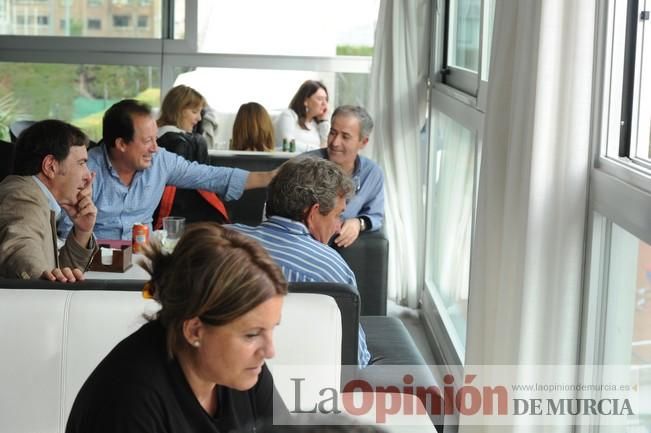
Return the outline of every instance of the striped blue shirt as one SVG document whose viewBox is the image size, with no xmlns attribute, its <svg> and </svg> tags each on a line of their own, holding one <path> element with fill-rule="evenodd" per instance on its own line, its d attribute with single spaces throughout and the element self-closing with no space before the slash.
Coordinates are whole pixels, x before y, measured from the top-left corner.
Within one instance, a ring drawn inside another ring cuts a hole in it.
<svg viewBox="0 0 651 433">
<path fill-rule="evenodd" d="M 313 238 L 303 223 L 278 216 L 272 216 L 267 220 L 255 227 L 238 224 L 224 226 L 234 229 L 255 239 L 261 243 L 280 267 L 289 282 L 333 282 L 349 284 L 356 287 L 356 280 L 353 272 L 345 261 L 335 250 Z M 360 324 L 359 333 L 359 341 L 358 362 L 361 367 L 367 366 L 371 356 L 367 347 L 365 334 Z"/>
</svg>

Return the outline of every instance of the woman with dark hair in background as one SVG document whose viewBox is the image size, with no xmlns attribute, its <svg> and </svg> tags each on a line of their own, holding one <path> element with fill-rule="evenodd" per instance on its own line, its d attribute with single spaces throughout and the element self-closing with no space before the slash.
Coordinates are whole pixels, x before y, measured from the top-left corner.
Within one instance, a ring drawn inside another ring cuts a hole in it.
<svg viewBox="0 0 651 433">
<path fill-rule="evenodd" d="M 241 105 L 236 115 L 233 126 L 232 137 L 231 150 L 250 151 L 270 151 L 274 150 L 274 130 L 271 119 L 266 109 L 261 105 L 255 102 L 250 102 Z"/>
<path fill-rule="evenodd" d="M 329 98 L 327 89 L 322 82 L 314 80 L 307 80 L 300 87 L 290 102 L 289 107 L 280 114 L 276 124 L 276 147 L 280 149 L 284 140 L 290 141 L 295 140 L 296 145 L 295 152 L 304 152 L 326 146 L 330 127 L 327 115 Z"/>
<path fill-rule="evenodd" d="M 152 274 L 147 290 L 162 307 L 154 318 L 120 343 L 105 357 L 85 382 L 75 400 L 66 427 L 66 433 L 141 432 L 253 432 L 259 422 L 272 419 L 274 404 L 277 414 L 285 414 L 286 410 L 273 385 L 271 375 L 264 361 L 274 356 L 273 329 L 279 323 L 284 296 L 287 292 L 287 284 L 281 271 L 259 244 L 245 236 L 212 223 L 200 223 L 189 226 L 171 255 L 164 254 L 155 245 L 146 255 L 152 261 L 147 270 Z"/>
</svg>

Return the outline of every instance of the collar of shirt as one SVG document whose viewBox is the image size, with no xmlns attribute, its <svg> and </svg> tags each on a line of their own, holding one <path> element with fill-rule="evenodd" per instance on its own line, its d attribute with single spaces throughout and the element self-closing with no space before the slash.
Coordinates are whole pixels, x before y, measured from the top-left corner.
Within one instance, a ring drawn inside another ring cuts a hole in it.
<svg viewBox="0 0 651 433">
<path fill-rule="evenodd" d="M 101 152 L 104 163 L 109 174 L 115 178 L 122 183 L 122 182 L 118 173 L 114 168 L 111 161 L 109 153 L 108 148 L 104 142 L 102 141 L 100 145 Z M 133 184 L 136 178 L 140 176 L 143 170 L 137 170 L 135 174 L 131 184 Z M 156 157 L 156 153 L 152 157 L 152 164 L 155 157 Z"/>
<path fill-rule="evenodd" d="M 49 207 L 55 214 L 55 220 L 58 221 L 61 214 L 61 208 L 49 189 L 42 182 L 36 175 L 32 176 L 32 177 L 44 194 L 48 202 Z"/>
<path fill-rule="evenodd" d="M 278 216 L 271 216 L 265 221 L 261 224 L 273 229 L 289 232 L 289 233 L 297 235 L 306 235 L 311 236 L 307 227 L 301 222 L 289 219 L 284 217 Z"/>
<path fill-rule="evenodd" d="M 102 141 L 100 145 L 100 147 L 104 161 L 109 172 L 113 171 L 113 167 L 108 153 L 108 146 Z"/>
<path fill-rule="evenodd" d="M 161 137 L 168 132 L 183 133 L 187 133 L 187 131 L 185 131 L 173 125 L 164 125 L 159 128 L 157 132 L 157 138 Z"/>
</svg>

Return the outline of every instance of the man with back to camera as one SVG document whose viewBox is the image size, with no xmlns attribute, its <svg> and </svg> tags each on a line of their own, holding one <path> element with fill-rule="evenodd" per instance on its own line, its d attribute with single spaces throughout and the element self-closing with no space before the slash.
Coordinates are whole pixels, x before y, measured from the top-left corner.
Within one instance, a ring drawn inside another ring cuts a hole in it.
<svg viewBox="0 0 651 433">
<path fill-rule="evenodd" d="M 188 189 L 201 189 L 214 191 L 226 200 L 237 200 L 245 189 L 266 187 L 275 172 L 249 172 L 240 169 L 210 166 L 188 161 L 173 153 L 157 147 L 157 127 L 149 106 L 136 100 L 126 99 L 115 104 L 106 111 L 103 120 L 103 144 L 89 151 L 88 165 L 96 174 L 93 191 L 93 199 L 99 211 L 94 232 L 99 239 L 117 239 L 130 240 L 134 223 L 145 223 L 151 227 L 152 216 L 161 199 L 165 186 L 170 185 Z M 66 218 L 59 227 L 59 233 L 66 233 L 73 224 Z"/>
<path fill-rule="evenodd" d="M 327 244 L 330 239 L 341 227 L 341 216 L 346 207 L 346 199 L 354 193 L 354 184 L 335 163 L 319 158 L 306 157 L 289 160 L 281 166 L 268 188 L 268 200 L 266 206 L 267 219 L 258 226 L 252 227 L 241 224 L 226 225 L 259 241 L 281 268 L 288 282 L 334 282 L 348 284 L 357 287 L 354 273 L 338 253 Z M 362 367 L 368 365 L 371 356 L 367 348 L 365 333 L 360 325 L 359 332 L 358 364 Z"/>
<path fill-rule="evenodd" d="M 373 122 L 367 111 L 361 106 L 344 105 L 337 108 L 333 114 L 326 148 L 314 150 L 301 155 L 325 158 L 339 165 L 346 174 L 352 177 L 356 188 L 354 197 L 350 199 L 342 216 L 343 223 L 338 235 L 334 240 L 334 244 L 343 248 L 350 246 L 358 237 L 361 232 L 379 230 L 382 226 L 384 215 L 384 176 L 379 166 L 369 158 L 359 155 L 360 151 L 365 148 L 368 143 L 370 134 L 373 128 Z"/>
<path fill-rule="evenodd" d="M 72 125 L 56 120 L 45 120 L 36 123 L 22 132 L 16 144 L 14 175 L 8 176 L 0 184 L 0 274 L 5 277 L 27 279 L 43 278 L 51 281 L 72 282 L 84 279 L 83 273 L 97 249 L 96 243 L 92 233 L 96 218 L 97 210 L 92 201 L 92 181 L 94 176 L 87 167 L 87 151 L 88 139 L 82 131 Z M 56 222 L 63 208 L 69 216 L 73 227 L 61 250 L 57 249 Z"/>
</svg>

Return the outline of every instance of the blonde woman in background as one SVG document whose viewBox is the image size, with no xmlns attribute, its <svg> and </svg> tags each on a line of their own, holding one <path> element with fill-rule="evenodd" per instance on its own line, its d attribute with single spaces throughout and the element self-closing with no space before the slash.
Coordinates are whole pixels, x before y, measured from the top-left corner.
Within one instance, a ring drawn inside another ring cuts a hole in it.
<svg viewBox="0 0 651 433">
<path fill-rule="evenodd" d="M 204 138 L 198 133 L 193 133 L 193 129 L 201 121 L 201 111 L 207 106 L 206 101 L 202 95 L 192 88 L 184 85 L 179 85 L 171 89 L 166 95 L 161 105 L 160 115 L 157 121 L 158 130 L 157 139 L 158 145 L 170 151 L 178 154 L 191 161 L 197 161 L 201 163 L 207 163 L 207 144 Z"/>
<path fill-rule="evenodd" d="M 255 102 L 250 102 L 241 105 L 238 111 L 233 125 L 231 150 L 248 151 L 274 151 L 274 128 L 270 116 L 263 106 Z"/>
<path fill-rule="evenodd" d="M 195 161 L 201 164 L 209 164 L 208 149 L 207 143 L 202 135 L 194 131 L 195 126 L 201 121 L 201 112 L 207 105 L 205 98 L 197 91 L 190 87 L 183 85 L 178 85 L 171 89 L 166 95 L 161 105 L 160 114 L 157 124 L 158 128 L 157 139 L 157 145 L 190 161 Z M 228 212 L 221 198 L 211 191 L 179 188 L 166 186 L 161 202 L 154 213 L 154 229 L 161 229 L 163 218 L 172 215 L 185 217 L 187 222 L 208 221 L 216 221 L 221 223 L 229 221 Z"/>
</svg>

